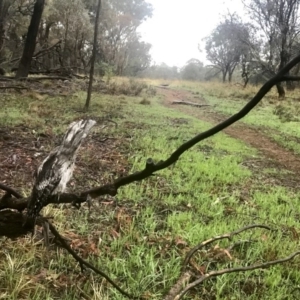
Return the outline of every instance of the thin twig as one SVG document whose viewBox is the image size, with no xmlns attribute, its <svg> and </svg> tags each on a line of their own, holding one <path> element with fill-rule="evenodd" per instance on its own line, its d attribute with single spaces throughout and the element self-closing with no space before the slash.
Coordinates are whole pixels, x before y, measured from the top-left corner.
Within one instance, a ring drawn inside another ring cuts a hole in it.
<svg viewBox="0 0 300 300">
<path fill-rule="evenodd" d="M 247 230 L 255 228 L 263 228 L 269 230 L 271 230 L 272 229 L 268 226 L 261 224 L 255 224 L 247 226 L 246 226 L 238 230 L 228 233 L 218 236 L 214 237 L 203 242 L 199 244 L 190 250 L 187 254 L 185 259 L 183 263 L 183 269 L 184 271 L 187 267 L 191 258 L 194 254 L 195 252 L 208 245 L 218 240 L 226 239 L 231 240 L 232 237 L 241 233 Z"/>
<path fill-rule="evenodd" d="M 5 185 L 1 183 L 0 184 L 0 189 L 5 191 L 12 195 L 18 199 L 24 198 L 23 197 L 22 195 L 12 188 Z"/>
<path fill-rule="evenodd" d="M 172 299 L 175 300 L 179 300 L 191 289 L 200 284 L 206 280 L 210 278 L 219 276 L 225 274 L 233 273 L 238 272 L 244 272 L 258 269 L 267 268 L 274 265 L 283 263 L 291 260 L 295 257 L 299 255 L 300 255 L 300 251 L 298 251 L 285 258 L 255 265 L 247 266 L 249 267 L 244 267 L 228 268 L 220 270 L 214 271 L 209 272 L 202 276 L 200 278 L 189 284 L 177 295 Z"/>
<path fill-rule="evenodd" d="M 45 222 L 48 222 L 50 231 L 52 232 L 55 237 L 68 252 L 72 255 L 75 260 L 79 262 L 82 270 L 84 265 L 85 266 L 90 269 L 92 270 L 99 275 L 103 277 L 115 288 L 123 295 L 130 299 L 140 299 L 139 297 L 135 297 L 129 294 L 121 288 L 106 274 L 102 271 L 98 269 L 80 257 L 70 246 L 66 241 L 59 233 L 53 224 L 48 220 Z"/>
<path fill-rule="evenodd" d="M 202 104 L 186 101 L 176 100 L 174 101 L 170 104 L 186 105 L 197 107 L 201 107 L 199 108 L 203 107 L 212 106 L 208 104 Z"/>
</svg>

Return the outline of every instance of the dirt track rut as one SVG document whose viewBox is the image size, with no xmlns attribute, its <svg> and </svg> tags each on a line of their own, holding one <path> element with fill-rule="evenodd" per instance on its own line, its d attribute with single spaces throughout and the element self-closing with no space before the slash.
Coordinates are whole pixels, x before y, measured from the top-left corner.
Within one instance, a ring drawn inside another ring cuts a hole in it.
<svg viewBox="0 0 300 300">
<path fill-rule="evenodd" d="M 234 138 L 238 139 L 259 150 L 265 158 L 272 160 L 283 168 L 296 173 L 300 173 L 300 157 L 279 145 L 273 140 L 262 132 L 257 128 L 238 122 L 229 127 L 224 130 L 225 133 Z M 158 89 L 159 94 L 164 95 L 164 104 L 170 108 L 179 110 L 183 112 L 188 113 L 185 106 L 176 105 L 172 105 L 172 101 L 177 100 L 193 101 L 193 95 L 186 91 L 182 91 L 167 89 Z M 200 108 L 194 115 L 194 116 L 202 120 L 209 122 L 214 125 L 226 119 L 226 116 L 210 109 L 210 114 Z"/>
</svg>

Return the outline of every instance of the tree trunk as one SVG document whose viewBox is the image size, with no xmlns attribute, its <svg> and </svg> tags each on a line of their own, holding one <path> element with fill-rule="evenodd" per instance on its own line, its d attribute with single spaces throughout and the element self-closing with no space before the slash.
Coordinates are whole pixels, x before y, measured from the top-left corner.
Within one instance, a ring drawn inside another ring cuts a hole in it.
<svg viewBox="0 0 300 300">
<path fill-rule="evenodd" d="M 93 80 L 94 72 L 94 67 L 96 58 L 97 48 L 98 26 L 99 28 L 99 19 L 101 7 L 101 0 L 98 0 L 97 10 L 96 15 L 95 23 L 93 47 L 91 61 L 90 73 L 89 84 L 87 93 L 87 97 L 85 105 L 85 110 L 87 110 L 89 109 L 91 96 Z"/>
<path fill-rule="evenodd" d="M 27 77 L 29 73 L 31 63 L 33 54 L 34 54 L 36 44 L 36 40 L 38 33 L 40 23 L 44 7 L 45 1 L 46 0 L 36 0 L 34 7 L 33 14 L 31 18 L 31 21 L 28 30 L 24 48 L 22 56 L 19 65 L 16 75 L 16 78 L 25 77 Z"/>
<path fill-rule="evenodd" d="M 64 39 L 62 55 L 63 59 L 62 60 L 62 65 L 60 66 L 64 67 L 70 65 L 68 61 L 69 57 L 68 52 L 68 46 L 67 48 L 68 43 L 69 27 L 69 20 L 70 14 L 68 13 L 66 21 L 65 30 Z"/>
<path fill-rule="evenodd" d="M 45 28 L 44 35 L 43 35 L 41 44 L 44 49 L 48 48 L 49 46 L 49 41 L 48 43 L 50 31 L 51 27 L 56 23 L 52 22 L 49 22 L 51 23 L 45 23 Z M 43 62 L 44 66 L 46 69 L 50 69 L 52 68 L 51 61 L 51 53 L 49 52 L 48 54 L 43 56 Z"/>
<path fill-rule="evenodd" d="M 226 80 L 227 70 L 222 70 L 222 80 L 224 84 Z"/>
<path fill-rule="evenodd" d="M 276 83 L 276 86 L 278 94 L 278 98 L 280 99 L 284 99 L 285 97 L 285 92 L 284 87 L 280 84 L 282 83 L 278 83 L 277 85 Z"/>
<path fill-rule="evenodd" d="M 235 69 L 237 65 L 238 64 L 234 63 L 230 66 L 229 65 L 228 72 L 229 76 L 228 80 L 231 84 L 233 74 Z"/>
<path fill-rule="evenodd" d="M 3 59 L 4 61 L 3 52 L 5 40 L 5 28 L 8 12 L 10 5 L 11 5 L 8 0 L 0 0 L 0 63 Z"/>
<path fill-rule="evenodd" d="M 0 63 L 3 58 L 2 51 L 4 48 L 5 34 L 4 23 L 0 21 Z"/>
<path fill-rule="evenodd" d="M 244 83 L 243 88 L 245 89 L 246 88 L 249 81 L 249 77 L 248 76 L 244 78 Z"/>
</svg>

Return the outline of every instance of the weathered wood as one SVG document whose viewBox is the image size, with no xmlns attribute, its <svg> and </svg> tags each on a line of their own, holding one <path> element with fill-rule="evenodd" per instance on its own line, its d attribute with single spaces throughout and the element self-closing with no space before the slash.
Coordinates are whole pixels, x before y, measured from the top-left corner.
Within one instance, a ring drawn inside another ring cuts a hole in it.
<svg viewBox="0 0 300 300">
<path fill-rule="evenodd" d="M 77 152 L 81 144 L 82 140 L 86 137 L 90 130 L 96 123 L 94 120 L 80 120 L 80 121 L 72 123 L 69 127 L 60 146 L 51 151 L 49 155 L 47 156 L 39 167 L 36 174 L 36 178 L 27 208 L 28 223 L 34 224 L 35 219 L 38 215 L 41 209 L 48 204 L 48 199 L 54 196 L 58 199 L 61 193 L 65 191 L 67 183 L 68 183 L 72 176 Z"/>
<path fill-rule="evenodd" d="M 197 107 L 201 107 L 210 106 L 212 105 L 204 104 L 200 104 L 186 101 L 176 100 L 177 101 L 173 101 L 172 104 L 187 105 Z"/>
<path fill-rule="evenodd" d="M 154 87 L 158 88 L 165 89 L 168 90 L 172 89 L 167 86 L 163 86 L 159 85 Z"/>
</svg>

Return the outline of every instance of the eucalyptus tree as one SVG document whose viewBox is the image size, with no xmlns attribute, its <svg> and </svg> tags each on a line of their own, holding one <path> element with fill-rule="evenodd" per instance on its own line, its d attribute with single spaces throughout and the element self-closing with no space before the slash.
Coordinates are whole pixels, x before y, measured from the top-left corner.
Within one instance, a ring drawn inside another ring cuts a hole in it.
<svg viewBox="0 0 300 300">
<path fill-rule="evenodd" d="M 224 83 L 228 77 L 228 82 L 231 82 L 233 73 L 236 67 L 239 63 L 241 59 L 242 55 L 249 51 L 249 47 L 243 40 L 249 40 L 248 36 L 250 34 L 248 25 L 243 23 L 235 14 L 233 15 L 229 15 L 222 21 L 217 26 L 212 32 L 211 35 L 205 38 L 205 46 L 207 58 L 212 64 L 213 68 L 219 69 L 222 74 L 222 79 Z"/>
<path fill-rule="evenodd" d="M 27 58 L 25 62 L 29 62 L 29 56 L 34 56 L 29 71 L 34 72 L 66 70 L 71 70 L 88 72 L 91 65 L 92 50 L 94 45 L 93 38 L 97 2 L 93 0 L 46 0 L 36 38 L 26 45 Z M 135 75 L 149 66 L 151 59 L 149 52 L 151 45 L 142 41 L 137 29 L 146 19 L 152 16 L 152 7 L 146 0 L 105 0 L 103 4 L 98 27 L 99 31 L 96 48 L 96 70 L 99 74 L 104 65 L 119 75 Z M 17 69 L 27 40 L 33 36 L 28 33 L 28 27 L 31 21 L 38 20 L 33 15 L 33 6 L 41 0 L 0 0 L 0 59 L 1 67 L 12 69 Z M 28 52 L 28 45 L 35 49 L 34 53 Z"/>
<path fill-rule="evenodd" d="M 181 75 L 182 79 L 187 80 L 202 80 L 204 79 L 205 71 L 203 63 L 197 59 L 190 59 L 186 64 L 181 70 Z"/>
<path fill-rule="evenodd" d="M 259 61 L 262 68 L 269 72 L 269 77 L 273 76 L 280 69 L 293 57 L 294 49 L 299 49 L 299 4 L 300 4 L 299 0 L 242 0 L 250 16 L 252 21 L 256 24 L 257 32 L 260 36 L 262 40 L 262 51 L 256 55 L 258 61 Z M 282 85 L 278 82 L 277 87 L 279 98 L 285 98 L 285 91 Z M 288 88 L 294 88 L 291 82 L 286 84 Z"/>
<path fill-rule="evenodd" d="M 27 17 L 32 15 L 34 0 L 0 0 L 0 63 L 6 62 L 7 60 L 11 59 L 15 56 L 19 56 L 21 55 L 29 23 L 29 18 Z"/>
<path fill-rule="evenodd" d="M 149 52 L 152 45 L 146 42 L 140 40 L 138 33 L 127 43 L 127 50 L 124 54 L 124 60 L 120 65 L 119 63 L 119 68 L 118 72 L 127 76 L 136 76 L 140 74 L 150 66 L 151 62 L 151 56 Z"/>
<path fill-rule="evenodd" d="M 85 110 L 87 110 L 89 109 L 91 97 L 92 89 L 93 82 L 94 70 L 95 63 L 97 50 L 97 45 L 98 31 L 100 14 L 101 6 L 101 0 L 98 0 L 97 7 L 95 22 L 94 31 L 94 36 L 92 53 L 91 62 L 90 74 L 89 81 L 88 89 L 87 93 L 87 97 L 85 105 Z"/>
<path fill-rule="evenodd" d="M 82 0 L 63 1 L 57 0 L 51 0 L 45 10 L 45 16 L 43 19 L 43 25 L 41 29 L 41 35 L 40 33 L 42 47 L 46 48 L 56 41 L 61 40 L 61 47 L 59 53 L 59 61 L 54 62 L 57 67 L 57 63 L 62 67 L 71 66 L 76 69 L 81 67 L 86 68 L 91 55 L 93 32 L 93 25 L 90 20 L 89 12 L 85 4 Z M 54 66 L 48 62 L 49 68 Z"/>
<path fill-rule="evenodd" d="M 24 77 L 28 76 L 32 59 L 35 50 L 36 40 L 44 7 L 45 1 L 46 0 L 36 0 L 34 7 L 33 12 L 30 23 L 28 29 L 26 38 L 23 52 L 16 75 L 16 78 Z"/>
<path fill-rule="evenodd" d="M 13 1 L 9 0 L 0 0 L 0 63 L 2 59 L 3 61 L 3 52 L 5 40 L 6 30 L 6 26 L 7 20 L 9 16 L 9 12 L 11 7 L 13 3 Z"/>
<path fill-rule="evenodd" d="M 150 45 L 142 42 L 138 33 L 137 32 L 138 27 L 148 18 L 152 17 L 152 5 L 144 0 L 127 0 L 123 1 L 115 0 L 108 0 L 103 3 L 103 8 L 101 12 L 100 32 L 99 41 L 99 56 L 104 62 L 112 65 L 116 74 L 119 75 L 123 75 L 126 69 L 143 69 L 145 64 L 149 61 L 149 55 Z M 139 58 L 138 61 L 131 51 L 138 52 Z M 135 61 L 137 64 L 134 66 Z M 143 58 L 143 63 L 141 60 Z"/>
</svg>

